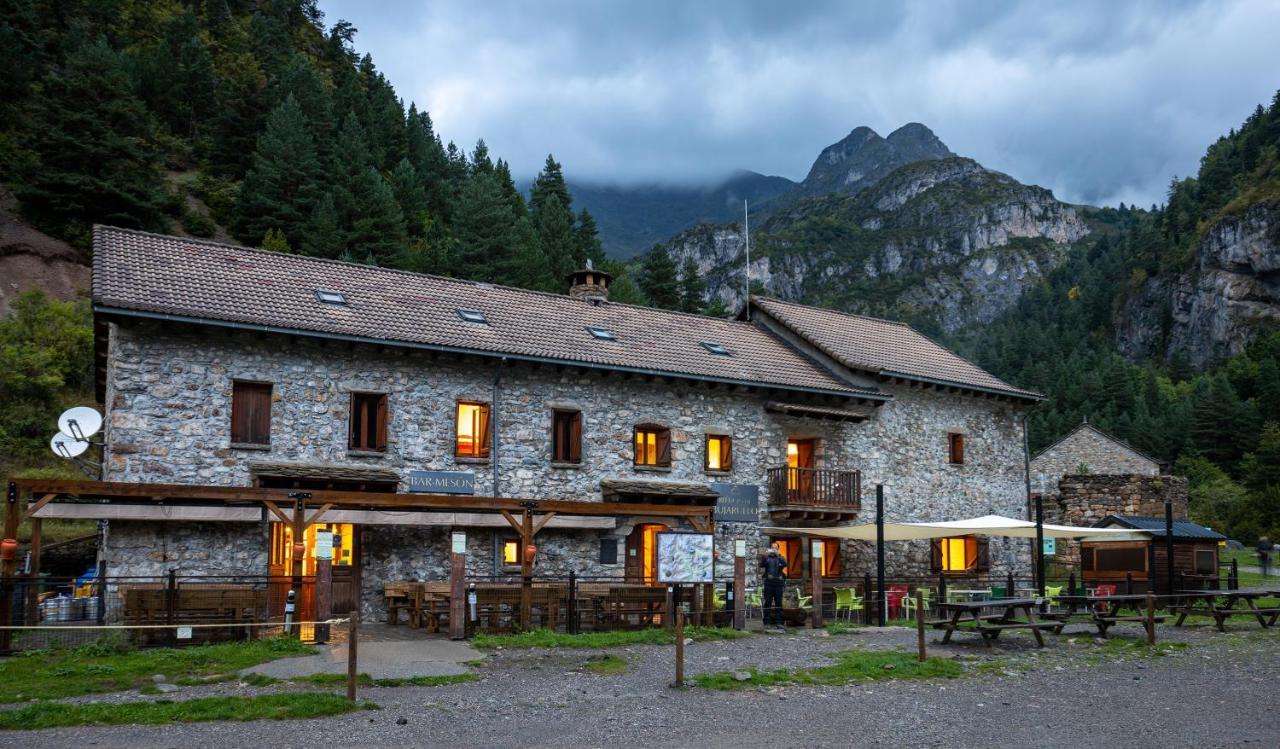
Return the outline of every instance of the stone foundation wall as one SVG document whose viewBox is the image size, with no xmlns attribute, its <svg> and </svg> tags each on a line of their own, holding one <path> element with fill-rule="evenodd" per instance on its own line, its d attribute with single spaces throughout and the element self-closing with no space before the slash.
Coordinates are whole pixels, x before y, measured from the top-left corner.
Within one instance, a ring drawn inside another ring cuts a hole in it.
<svg viewBox="0 0 1280 749">
<path fill-rule="evenodd" d="M 1131 515 L 1163 518 L 1165 501 L 1171 501 L 1174 519 L 1188 519 L 1188 479 L 1180 476 L 1107 475 L 1077 474 L 1063 476 L 1058 485 L 1058 492 L 1046 496 L 1044 502 L 1045 522 L 1077 526 L 1092 526 L 1110 515 Z M 1057 561 L 1066 564 L 1077 564 L 1079 559 L 1078 543 L 1073 542 L 1058 544 Z"/>
</svg>

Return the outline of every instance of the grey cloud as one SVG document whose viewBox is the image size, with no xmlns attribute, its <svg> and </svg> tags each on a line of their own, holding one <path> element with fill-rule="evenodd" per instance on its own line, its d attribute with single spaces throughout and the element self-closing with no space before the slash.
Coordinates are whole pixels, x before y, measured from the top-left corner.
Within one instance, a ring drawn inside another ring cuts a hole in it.
<svg viewBox="0 0 1280 749">
<path fill-rule="evenodd" d="M 358 26 L 357 47 L 370 53 L 404 96 L 431 112 L 443 136 L 469 148 L 481 136 L 524 177 L 536 172 L 548 152 L 556 154 L 571 178 L 616 182 L 706 180 L 743 168 L 800 179 L 820 149 L 863 123 L 884 134 L 908 121 L 926 122 L 954 150 L 1023 180 L 1050 187 L 1063 199 L 1089 203 L 1160 202 L 1171 176 L 1192 174 L 1205 147 L 1280 88 L 1280 45 L 1274 44 L 1280 5 L 1261 1 L 1137 3 L 848 2 L 584 2 L 320 3 L 331 22 L 344 17 Z"/>
</svg>

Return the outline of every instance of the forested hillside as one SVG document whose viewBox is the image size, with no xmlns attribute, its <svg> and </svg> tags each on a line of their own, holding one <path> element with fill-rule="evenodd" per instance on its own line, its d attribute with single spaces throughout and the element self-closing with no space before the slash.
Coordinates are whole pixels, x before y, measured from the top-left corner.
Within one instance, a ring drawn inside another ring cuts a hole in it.
<svg viewBox="0 0 1280 749">
<path fill-rule="evenodd" d="M 1070 430 L 1084 418 L 1176 467 L 1177 472 L 1191 477 L 1194 513 L 1202 521 L 1248 540 L 1261 533 L 1280 534 L 1280 326 L 1257 322 L 1246 333 L 1233 333 L 1239 352 L 1200 371 L 1193 369 L 1191 351 L 1176 347 L 1165 356 L 1136 360 L 1126 358 L 1116 346 L 1117 330 L 1125 329 L 1130 300 L 1153 280 L 1203 274 L 1213 270 L 1203 256 L 1207 238 L 1246 214 L 1274 212 L 1280 205 L 1280 94 L 1267 109 L 1259 107 L 1242 126 L 1209 147 L 1196 177 L 1172 181 L 1166 206 L 1145 211 L 1128 208 L 1098 210 L 1091 217 L 1100 228 L 1094 241 L 1080 245 L 1067 261 L 1024 295 L 1015 308 L 996 322 L 951 340 L 986 368 L 1017 384 L 1047 393 L 1048 401 L 1032 412 L 1029 424 L 1033 452 Z M 1280 224 L 1272 224 L 1270 245 L 1250 250 L 1280 265 Z M 1169 330 L 1179 323 L 1172 315 L 1162 322 Z"/>
</svg>

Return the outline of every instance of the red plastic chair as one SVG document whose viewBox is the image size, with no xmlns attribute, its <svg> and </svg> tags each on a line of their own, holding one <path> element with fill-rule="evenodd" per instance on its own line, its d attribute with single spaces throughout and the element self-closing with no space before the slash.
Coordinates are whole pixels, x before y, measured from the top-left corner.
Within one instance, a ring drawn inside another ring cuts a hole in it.
<svg viewBox="0 0 1280 749">
<path fill-rule="evenodd" d="M 1109 597 L 1115 595 L 1119 588 L 1113 584 L 1100 584 L 1094 588 L 1094 597 Z M 1102 612 L 1107 610 L 1106 603 L 1096 603 L 1095 610 Z"/>
<path fill-rule="evenodd" d="M 888 614 L 888 619 L 899 619 L 904 601 L 910 591 L 906 585 L 892 585 L 888 590 L 886 595 Z"/>
</svg>

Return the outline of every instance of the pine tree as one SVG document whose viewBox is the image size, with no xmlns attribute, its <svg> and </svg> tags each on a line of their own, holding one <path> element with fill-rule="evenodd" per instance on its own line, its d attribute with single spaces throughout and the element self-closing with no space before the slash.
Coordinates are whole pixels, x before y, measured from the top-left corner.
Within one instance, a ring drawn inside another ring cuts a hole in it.
<svg viewBox="0 0 1280 749">
<path fill-rule="evenodd" d="M 397 165 L 390 178 L 392 188 L 405 219 L 406 232 L 409 236 L 419 238 L 424 235 L 424 229 L 428 216 L 426 194 L 419 176 L 408 158 L 403 158 Z"/>
<path fill-rule="evenodd" d="M 29 118 L 36 124 L 25 145 L 35 154 L 39 165 L 24 177 L 17 191 L 25 215 L 40 227 L 87 247 L 91 225 L 96 222 L 149 229 L 163 229 L 157 186 L 162 184 L 154 138 L 154 122 L 136 94 L 121 57 L 101 38 L 85 41 L 69 52 L 64 68 L 45 77 Z"/>
<path fill-rule="evenodd" d="M 294 251 L 290 245 L 286 235 L 279 229 L 273 228 L 267 230 L 260 245 L 260 249 L 288 254 L 292 254 Z"/>
<path fill-rule="evenodd" d="M 353 218 L 346 236 L 346 247 L 355 257 L 364 257 L 367 264 L 386 265 L 401 252 L 402 246 L 406 241 L 405 222 L 391 185 L 373 167 L 369 167 L 352 187 Z"/>
<path fill-rule="evenodd" d="M 703 307 L 702 314 L 711 317 L 724 319 L 730 317 L 733 313 L 724 303 L 718 295 L 713 295 L 706 303 Z"/>
<path fill-rule="evenodd" d="M 598 230 L 597 225 L 592 215 L 585 208 L 580 211 L 574 231 L 574 263 L 576 267 L 584 267 L 588 260 L 598 267 L 606 260 Z"/>
<path fill-rule="evenodd" d="M 492 282 L 498 280 L 498 268 L 516 248 L 515 228 L 509 204 L 493 174 L 479 174 L 467 180 L 460 194 L 453 227 L 457 242 L 456 267 L 448 269 L 449 274 L 464 274 L 468 278 Z"/>
<path fill-rule="evenodd" d="M 533 215 L 537 222 L 537 238 L 550 278 L 562 281 L 578 267 L 574 260 L 574 239 L 572 231 L 572 215 L 560 205 L 558 197 L 554 193 L 546 196 L 541 211 Z M 554 286 L 547 291 L 558 291 Z"/>
<path fill-rule="evenodd" d="M 201 145 L 205 159 L 213 173 L 235 179 L 241 178 L 250 166 L 257 139 L 263 127 L 265 115 L 270 109 L 266 100 L 266 84 L 268 79 L 256 58 L 248 54 L 224 55 L 217 64 L 218 81 L 215 112 L 209 124 L 209 137 Z"/>
<path fill-rule="evenodd" d="M 680 305 L 680 291 L 676 267 L 665 247 L 661 245 L 655 245 L 642 259 L 640 267 L 639 287 L 652 306 L 672 310 L 678 309 Z"/>
<path fill-rule="evenodd" d="M 317 257 L 334 258 L 338 257 L 344 249 L 344 237 L 337 212 L 333 195 L 330 190 L 318 201 L 302 231 L 300 245 L 304 254 Z"/>
<path fill-rule="evenodd" d="M 282 102 L 290 96 L 294 98 L 304 115 L 312 136 L 316 153 L 322 164 L 327 163 L 333 149 L 334 131 L 334 118 L 331 97 L 315 67 L 302 54 L 294 54 L 286 65 L 274 87 L 273 99 Z"/>
<path fill-rule="evenodd" d="M 271 115 L 253 156 L 253 163 L 244 180 L 237 209 L 236 234 L 242 241 L 253 243 L 261 240 L 268 229 L 278 229 L 288 236 L 301 236 L 321 190 L 322 171 L 305 115 L 293 96 L 289 95 Z"/>
<path fill-rule="evenodd" d="M 139 93 L 152 111 L 177 135 L 195 138 L 198 125 L 206 121 L 212 111 L 217 83 L 214 68 L 213 56 L 201 37 L 199 21 L 192 12 L 174 15 L 165 25 L 163 39 L 140 53 L 136 66 L 138 70 Z"/>
<path fill-rule="evenodd" d="M 536 222 L 548 197 L 554 195 L 558 201 L 561 209 L 572 212 L 572 199 L 563 176 L 561 165 L 549 154 L 545 162 L 543 170 L 536 177 L 531 190 L 529 205 Z"/>
<path fill-rule="evenodd" d="M 689 313 L 698 313 L 703 307 L 703 299 L 706 290 L 704 282 L 699 274 L 696 262 L 692 256 L 687 256 L 681 269 L 680 280 L 680 310 Z"/>
</svg>

